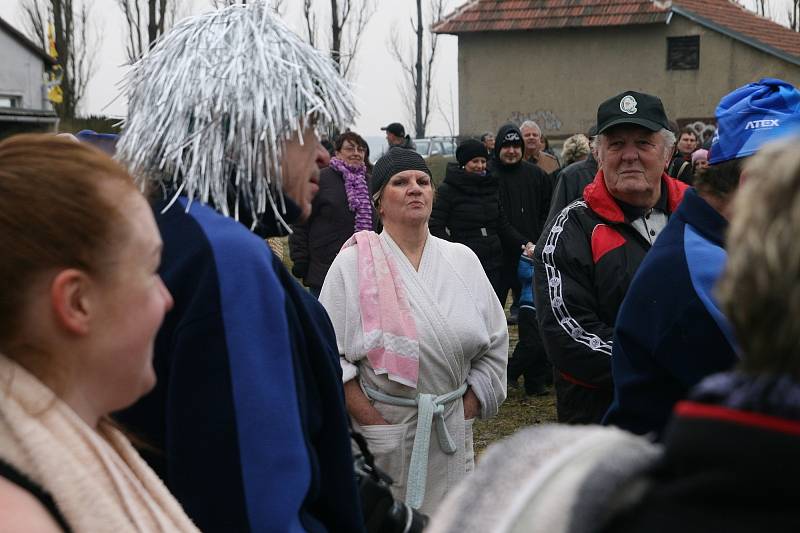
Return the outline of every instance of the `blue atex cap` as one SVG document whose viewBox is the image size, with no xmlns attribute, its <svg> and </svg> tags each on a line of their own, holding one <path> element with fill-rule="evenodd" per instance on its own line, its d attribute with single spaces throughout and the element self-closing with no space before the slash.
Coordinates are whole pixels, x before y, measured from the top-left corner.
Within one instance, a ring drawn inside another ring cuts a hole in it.
<svg viewBox="0 0 800 533">
<path fill-rule="evenodd" d="M 765 78 L 755 83 L 751 83 L 735 90 L 721 99 L 716 111 L 717 125 L 718 129 L 710 147 L 709 164 L 713 165 L 726 161 L 753 155 L 766 143 L 780 138 L 792 132 L 796 132 L 800 116 L 800 91 L 790 84 L 779 79 Z"/>
</svg>

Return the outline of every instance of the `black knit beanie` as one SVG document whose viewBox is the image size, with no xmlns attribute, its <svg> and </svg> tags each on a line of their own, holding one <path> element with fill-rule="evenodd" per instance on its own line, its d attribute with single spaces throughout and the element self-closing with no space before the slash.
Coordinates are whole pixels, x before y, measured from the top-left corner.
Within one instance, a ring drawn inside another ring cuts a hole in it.
<svg viewBox="0 0 800 533">
<path fill-rule="evenodd" d="M 524 143 L 520 129 L 514 123 L 508 123 L 502 126 L 501 126 L 495 138 L 494 156 L 499 159 L 499 154 L 502 147 L 512 145 L 516 145 L 524 147 Z"/>
<path fill-rule="evenodd" d="M 370 196 L 374 198 L 376 194 L 381 190 L 391 177 L 398 173 L 408 170 L 419 170 L 431 176 L 431 172 L 421 155 L 414 150 L 402 148 L 397 146 L 391 148 L 387 153 L 378 160 L 374 166 L 370 182 Z"/>
<path fill-rule="evenodd" d="M 480 157 L 488 159 L 488 151 L 483 143 L 475 139 L 468 139 L 460 144 L 457 148 L 456 152 L 456 156 L 459 166 L 463 167 L 470 161 L 475 158 Z"/>
</svg>

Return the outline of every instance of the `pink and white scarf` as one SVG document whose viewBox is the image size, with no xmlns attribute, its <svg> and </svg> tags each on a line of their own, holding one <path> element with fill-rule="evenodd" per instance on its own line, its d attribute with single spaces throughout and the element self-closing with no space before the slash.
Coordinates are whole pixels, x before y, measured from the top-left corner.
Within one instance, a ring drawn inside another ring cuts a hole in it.
<svg viewBox="0 0 800 533">
<path fill-rule="evenodd" d="M 372 231 L 361 231 L 356 233 L 343 245 L 343 249 L 356 245 L 358 250 L 358 277 L 361 318 L 367 358 L 376 374 L 387 374 L 388 379 L 415 389 L 418 381 L 420 348 L 416 327 L 403 282 L 394 259 L 385 250 L 379 236 Z"/>
</svg>

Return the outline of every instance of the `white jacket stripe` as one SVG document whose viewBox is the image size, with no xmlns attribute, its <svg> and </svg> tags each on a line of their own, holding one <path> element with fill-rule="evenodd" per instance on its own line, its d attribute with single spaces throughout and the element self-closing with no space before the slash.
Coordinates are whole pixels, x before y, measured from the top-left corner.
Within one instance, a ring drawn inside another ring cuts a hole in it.
<svg viewBox="0 0 800 533">
<path fill-rule="evenodd" d="M 548 286 L 548 293 L 553 314 L 564 331 L 575 341 L 583 344 L 593 350 L 611 356 L 612 349 L 611 342 L 606 342 L 596 335 L 588 332 L 571 316 L 562 296 L 562 285 L 561 274 L 555 265 L 554 256 L 560 236 L 563 231 L 563 225 L 569 217 L 569 211 L 577 207 L 587 207 L 585 201 L 577 200 L 562 210 L 556 218 L 547 237 L 542 254 L 542 260 L 545 267 Z"/>
</svg>

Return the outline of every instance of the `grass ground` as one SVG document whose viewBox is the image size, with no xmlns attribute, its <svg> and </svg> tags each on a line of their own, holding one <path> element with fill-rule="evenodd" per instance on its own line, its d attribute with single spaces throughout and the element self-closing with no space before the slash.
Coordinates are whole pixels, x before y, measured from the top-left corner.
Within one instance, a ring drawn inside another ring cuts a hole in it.
<svg viewBox="0 0 800 533">
<path fill-rule="evenodd" d="M 547 396 L 535 397 L 526 397 L 521 389 L 515 389 L 509 388 L 507 399 L 500 408 L 499 413 L 495 418 L 488 420 L 477 420 L 474 425 L 474 445 L 477 458 L 492 443 L 510 435 L 524 426 L 543 423 L 555 422 L 556 418 L 554 394 L 551 390 Z M 270 244 L 278 255 L 282 258 L 287 267 L 291 269 L 291 261 L 289 257 L 287 238 L 269 239 Z M 517 326 L 509 326 L 510 345 L 509 350 L 509 356 L 513 354 L 518 338 Z"/>
<path fill-rule="evenodd" d="M 535 424 L 556 422 L 555 397 L 552 391 L 546 396 L 532 397 L 526 397 L 522 389 L 509 388 L 507 400 L 501 406 L 498 414 L 495 418 L 488 420 L 477 420 L 474 425 L 474 445 L 476 455 L 480 461 L 479 455 L 492 443 L 510 435 L 522 427 Z M 517 326 L 509 326 L 510 346 L 509 356 L 512 354 L 517 341 Z"/>
</svg>

